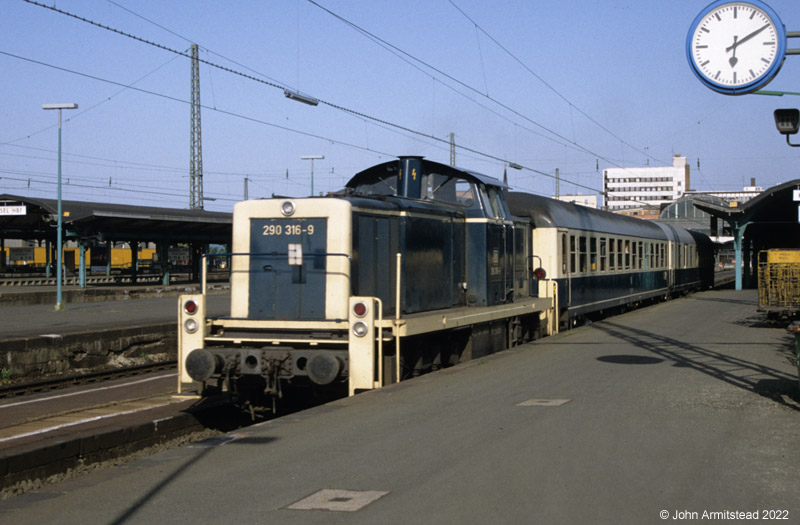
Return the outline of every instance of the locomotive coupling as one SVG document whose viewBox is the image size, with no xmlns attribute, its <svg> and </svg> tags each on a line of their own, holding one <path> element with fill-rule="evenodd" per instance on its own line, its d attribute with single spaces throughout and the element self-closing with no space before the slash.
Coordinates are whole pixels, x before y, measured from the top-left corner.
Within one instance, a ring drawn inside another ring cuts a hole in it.
<svg viewBox="0 0 800 525">
<path fill-rule="evenodd" d="M 222 356 L 203 349 L 194 349 L 187 357 L 185 363 L 186 371 L 193 380 L 203 382 L 209 379 L 213 374 L 221 372 L 224 368 L 225 362 Z"/>
</svg>

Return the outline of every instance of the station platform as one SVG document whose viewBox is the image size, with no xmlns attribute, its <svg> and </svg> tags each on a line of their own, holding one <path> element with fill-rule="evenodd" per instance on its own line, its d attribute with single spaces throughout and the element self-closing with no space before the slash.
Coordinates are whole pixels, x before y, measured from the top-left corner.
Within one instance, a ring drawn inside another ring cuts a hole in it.
<svg viewBox="0 0 800 525">
<path fill-rule="evenodd" d="M 707 516 L 722 518 L 771 511 L 792 521 L 798 518 L 800 407 L 792 337 L 783 327 L 769 325 L 758 311 L 756 291 L 714 290 L 648 307 L 395 385 L 342 400 L 17 496 L 0 502 L 0 521 L 18 524 L 50 522 L 67 523 L 237 522 L 248 523 L 533 523 L 639 523 Z"/>
<path fill-rule="evenodd" d="M 164 287 L 140 286 L 108 287 L 94 287 L 86 289 L 86 293 L 103 297 L 98 300 L 76 301 L 64 301 L 62 311 L 55 310 L 56 295 L 52 287 L 28 287 L 12 290 L 0 288 L 0 341 L 25 337 L 36 337 L 45 334 L 61 334 L 97 331 L 110 328 L 168 323 L 172 323 L 177 331 L 178 295 L 196 293 L 200 290 L 197 283 Z M 212 315 L 220 315 L 229 308 L 229 285 L 212 285 L 208 291 Z M 15 303 L 1 301 L 4 294 L 14 295 Z"/>
<path fill-rule="evenodd" d="M 108 283 L 90 284 L 83 288 L 75 284 L 67 284 L 62 287 L 62 303 L 66 305 L 90 302 L 123 301 L 131 299 L 154 298 L 180 295 L 184 293 L 196 293 L 200 288 L 199 283 L 189 282 L 177 282 L 166 285 L 143 280 L 139 284 L 125 283 Z M 24 281 L 13 281 L 5 280 L 0 287 L 0 308 L 10 306 L 50 305 L 54 308 L 57 301 L 57 292 L 55 284 L 34 284 L 40 280 L 28 279 Z M 231 289 L 227 281 L 209 282 L 208 291 L 213 293 Z"/>
<path fill-rule="evenodd" d="M 138 364 L 175 359 L 177 339 L 178 295 L 198 292 L 199 284 L 182 284 L 168 286 L 138 285 L 114 286 L 93 286 L 85 289 L 65 288 L 63 309 L 55 310 L 56 292 L 52 286 L 0 287 L 0 369 L 13 380 L 31 380 L 43 375 L 68 373 L 112 365 Z M 230 294 L 228 283 L 213 283 L 208 290 L 208 307 L 210 315 L 223 315 L 229 311 Z"/>
</svg>

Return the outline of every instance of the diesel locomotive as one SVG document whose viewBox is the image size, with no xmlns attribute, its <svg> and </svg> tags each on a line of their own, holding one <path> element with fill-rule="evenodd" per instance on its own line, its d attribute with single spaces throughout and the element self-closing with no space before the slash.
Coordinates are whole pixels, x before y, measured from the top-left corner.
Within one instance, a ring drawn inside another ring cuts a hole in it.
<svg viewBox="0 0 800 525">
<path fill-rule="evenodd" d="M 281 396 L 287 387 L 353 394 L 504 349 L 555 332 L 592 313 L 709 286 L 713 280 L 713 249 L 709 240 L 700 234 L 513 191 L 498 179 L 416 157 L 403 157 L 371 167 L 355 175 L 343 190 L 324 197 L 248 200 L 234 207 L 230 315 L 206 317 L 204 293 L 179 297 L 179 391 L 197 391 L 206 394 L 227 390 L 241 403 L 260 407 Z"/>
</svg>

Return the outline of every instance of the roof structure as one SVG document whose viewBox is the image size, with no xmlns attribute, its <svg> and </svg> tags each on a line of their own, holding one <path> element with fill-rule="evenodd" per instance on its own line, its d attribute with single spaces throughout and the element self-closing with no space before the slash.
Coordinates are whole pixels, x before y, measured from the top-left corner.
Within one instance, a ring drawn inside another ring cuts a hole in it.
<svg viewBox="0 0 800 525">
<path fill-rule="evenodd" d="M 737 207 L 730 207 L 722 203 L 706 201 L 701 198 L 693 201 L 698 208 L 730 223 L 732 227 L 744 229 L 745 238 L 752 240 L 754 245 L 758 249 L 783 248 L 800 248 L 800 218 L 797 213 L 800 202 L 793 200 L 795 190 L 800 190 L 800 179 L 795 179 L 764 191 L 758 196 Z"/>
<path fill-rule="evenodd" d="M 199 210 L 188 210 L 62 200 L 63 226 L 68 238 L 121 241 L 158 242 L 225 244 L 231 242 L 232 230 L 232 214 Z M 0 238 L 55 241 L 58 204 L 57 199 L 41 199 L 5 194 L 0 194 Z"/>
<path fill-rule="evenodd" d="M 730 223 L 734 239 L 734 248 L 736 252 L 736 289 L 742 289 L 742 270 L 749 267 L 742 264 L 743 259 L 748 256 L 754 261 L 759 250 L 778 248 L 800 248 L 800 202 L 795 200 L 795 190 L 800 190 L 800 179 L 795 179 L 766 190 L 756 197 L 737 207 L 730 207 L 726 205 L 695 199 L 694 205 L 704 211 Z"/>
</svg>

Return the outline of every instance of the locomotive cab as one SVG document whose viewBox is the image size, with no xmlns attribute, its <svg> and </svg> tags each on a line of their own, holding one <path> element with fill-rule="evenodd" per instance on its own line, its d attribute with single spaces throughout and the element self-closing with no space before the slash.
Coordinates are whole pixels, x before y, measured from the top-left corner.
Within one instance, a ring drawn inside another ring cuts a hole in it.
<svg viewBox="0 0 800 525">
<path fill-rule="evenodd" d="M 417 200 L 432 212 L 434 204 L 449 212 L 460 225 L 454 231 L 452 240 L 442 238 L 438 244 L 453 242 L 457 247 L 453 254 L 455 271 L 463 268 L 463 278 L 454 284 L 463 292 L 461 299 L 452 303 L 467 306 L 492 306 L 514 301 L 514 296 L 526 296 L 537 287 L 530 285 L 527 277 L 515 280 L 513 275 L 527 273 L 529 227 L 521 221 L 516 226 L 505 199 L 506 185 L 498 180 L 479 173 L 425 161 L 420 157 L 404 157 L 399 160 L 375 166 L 354 176 L 347 186 L 347 191 L 357 196 L 392 197 Z M 435 267 L 419 269 L 424 272 L 432 270 L 438 279 L 444 268 Z M 409 238 L 405 249 L 415 251 L 416 238 Z M 423 283 L 409 283 L 410 288 L 422 289 Z M 415 235 L 425 229 L 406 228 Z M 434 261 L 425 253 L 426 266 Z M 408 214 L 409 221 L 413 221 L 415 216 Z"/>
</svg>

